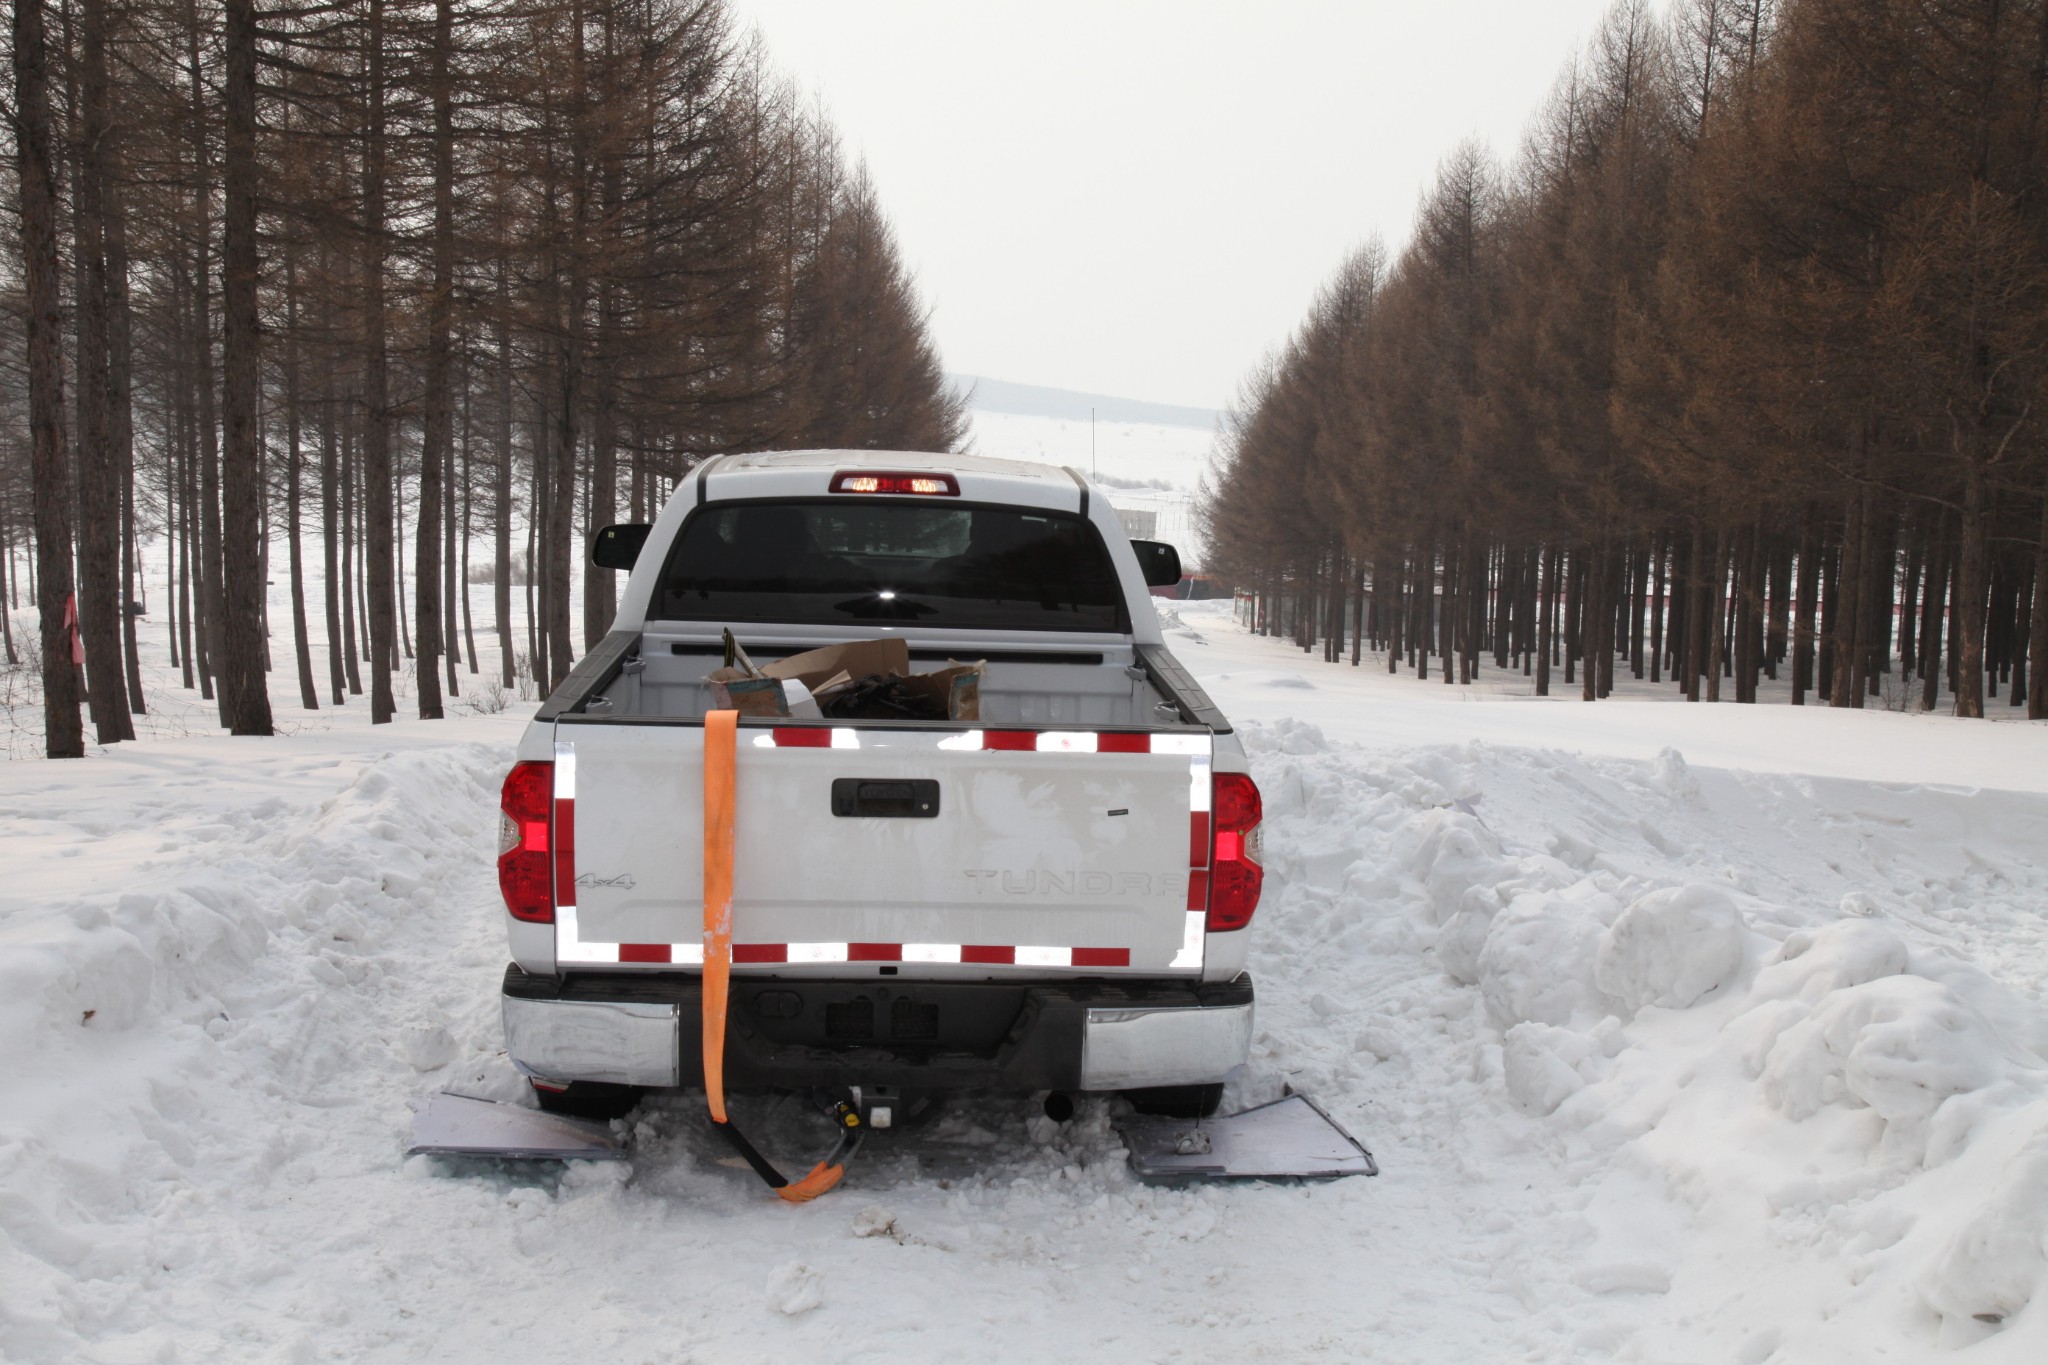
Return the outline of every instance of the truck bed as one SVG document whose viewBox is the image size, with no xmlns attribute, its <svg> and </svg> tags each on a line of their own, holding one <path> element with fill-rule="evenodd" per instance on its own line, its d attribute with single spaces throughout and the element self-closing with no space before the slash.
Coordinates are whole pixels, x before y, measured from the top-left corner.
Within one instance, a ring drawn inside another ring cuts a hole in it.
<svg viewBox="0 0 2048 1365">
<path fill-rule="evenodd" d="M 927 646 L 913 650 L 912 667 L 922 671 L 944 666 L 948 661 L 988 660 L 981 685 L 981 722 L 1076 725 L 1149 725 L 1179 720 L 1176 709 L 1134 666 L 1134 650 L 1125 642 L 1080 650 L 1069 645 L 1038 652 L 1014 650 L 996 653 L 963 641 L 954 649 Z M 720 643 L 651 634 L 639 645 L 644 667 L 621 675 L 604 693 L 612 716 L 700 719 L 710 704 L 710 689 L 702 679 L 722 662 Z M 757 663 L 765 664 L 810 645 L 797 644 L 748 646 Z"/>
</svg>

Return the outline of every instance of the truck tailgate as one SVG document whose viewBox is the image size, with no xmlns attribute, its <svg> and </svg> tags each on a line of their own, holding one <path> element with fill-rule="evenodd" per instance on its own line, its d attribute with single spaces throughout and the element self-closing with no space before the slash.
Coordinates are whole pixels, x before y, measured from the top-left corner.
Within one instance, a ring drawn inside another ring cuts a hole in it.
<svg viewBox="0 0 2048 1365">
<path fill-rule="evenodd" d="M 1000 976 L 1019 969 L 1087 974 L 1200 975 L 1202 959 L 1210 774 L 1210 737 L 1198 731 L 1107 732 L 741 725 L 737 765 L 733 935 L 735 969 L 825 975 L 892 968 L 905 977 Z M 560 964 L 701 965 L 703 732 L 699 726 L 622 724 L 564 719 L 556 727 L 557 958 Z"/>
</svg>

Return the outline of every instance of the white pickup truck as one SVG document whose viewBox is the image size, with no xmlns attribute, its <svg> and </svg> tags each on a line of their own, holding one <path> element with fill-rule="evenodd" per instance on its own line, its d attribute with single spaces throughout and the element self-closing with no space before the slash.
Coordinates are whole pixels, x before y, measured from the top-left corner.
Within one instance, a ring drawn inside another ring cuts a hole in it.
<svg viewBox="0 0 2048 1365">
<path fill-rule="evenodd" d="M 504 785 L 500 870 L 512 959 L 502 983 L 506 1049 L 546 1109 L 590 1115 L 623 1114 L 645 1089 L 701 1085 L 705 725 L 728 629 L 757 662 L 846 641 L 902 639 L 914 670 L 983 660 L 977 720 L 741 717 L 735 764 L 730 998 L 723 1078 L 731 1089 L 854 1087 L 903 1098 L 971 1090 L 1126 1093 L 1145 1112 L 1207 1114 L 1248 1049 L 1254 1009 L 1244 939 L 1260 894 L 1259 795 L 1231 726 L 1163 646 L 1147 585 L 1179 577 L 1171 547 L 1128 539 L 1109 504 L 1075 471 L 972 456 L 866 451 L 804 451 L 712 458 L 688 476 L 653 527 L 608 527 L 594 539 L 598 564 L 633 568 L 614 627 L 536 712 Z"/>
</svg>

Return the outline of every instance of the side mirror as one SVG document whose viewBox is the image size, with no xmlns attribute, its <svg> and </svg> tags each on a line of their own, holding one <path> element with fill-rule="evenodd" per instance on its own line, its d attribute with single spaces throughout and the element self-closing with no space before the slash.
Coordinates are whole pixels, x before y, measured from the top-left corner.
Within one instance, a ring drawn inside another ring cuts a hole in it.
<svg viewBox="0 0 2048 1365">
<path fill-rule="evenodd" d="M 1177 550 L 1169 544 L 1145 540 L 1132 540 L 1131 546 L 1138 559 L 1146 584 L 1153 587 L 1177 585 L 1183 576 Z"/>
<path fill-rule="evenodd" d="M 630 523 L 607 526 L 595 534 L 591 546 L 591 562 L 599 568 L 629 570 L 633 568 L 652 528 L 649 524 Z"/>
</svg>

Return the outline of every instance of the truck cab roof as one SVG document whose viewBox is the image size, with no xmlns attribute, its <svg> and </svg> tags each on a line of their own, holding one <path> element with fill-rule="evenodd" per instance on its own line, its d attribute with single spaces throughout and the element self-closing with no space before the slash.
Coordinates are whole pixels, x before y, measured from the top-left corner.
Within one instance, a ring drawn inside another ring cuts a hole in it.
<svg viewBox="0 0 2048 1365">
<path fill-rule="evenodd" d="M 1084 475 L 1071 468 L 957 453 L 904 451 L 811 449 L 725 455 L 706 460 L 679 484 L 648 535 L 649 554 L 666 555 L 694 514 L 717 505 L 747 502 L 812 502 L 845 499 L 849 505 L 865 500 L 898 504 L 929 501 L 934 508 L 1010 508 L 1075 517 L 1094 528 L 1115 572 L 1128 619 L 1102 639 L 1158 645 L 1162 641 L 1148 590 L 1128 537 L 1107 498 L 1096 496 Z M 957 493 L 910 495 L 835 487 L 841 474 L 945 475 L 959 489 Z M 654 614 L 657 574 L 636 570 L 622 595 L 613 628 L 639 631 Z M 897 634 L 938 647 L 969 649 L 975 642 L 954 633 L 907 625 L 856 632 Z M 811 640 L 803 630 L 784 632 L 793 647 Z M 1055 636 L 1063 647 L 1072 647 L 1073 635 Z"/>
<path fill-rule="evenodd" d="M 957 480 L 962 500 L 1089 514 L 1089 488 L 1081 474 L 1068 468 L 968 454 L 901 451 L 812 449 L 730 455 L 706 461 L 697 474 L 695 502 L 827 495 L 835 475 L 846 472 L 891 472 L 949 474 Z"/>
</svg>

